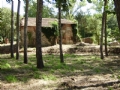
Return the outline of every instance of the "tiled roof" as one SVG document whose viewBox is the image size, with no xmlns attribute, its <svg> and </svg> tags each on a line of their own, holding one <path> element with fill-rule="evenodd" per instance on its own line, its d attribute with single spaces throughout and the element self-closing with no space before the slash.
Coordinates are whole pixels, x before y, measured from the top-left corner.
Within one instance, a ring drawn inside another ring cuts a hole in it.
<svg viewBox="0 0 120 90">
<path fill-rule="evenodd" d="M 42 27 L 52 27 L 51 23 L 55 21 L 58 21 L 58 19 L 54 18 L 42 18 Z M 28 26 L 36 26 L 36 18 L 28 18 Z M 61 19 L 61 24 L 74 24 L 76 23 L 70 20 L 65 19 Z M 22 18 L 20 24 L 22 26 L 24 26 L 24 18 Z"/>
</svg>

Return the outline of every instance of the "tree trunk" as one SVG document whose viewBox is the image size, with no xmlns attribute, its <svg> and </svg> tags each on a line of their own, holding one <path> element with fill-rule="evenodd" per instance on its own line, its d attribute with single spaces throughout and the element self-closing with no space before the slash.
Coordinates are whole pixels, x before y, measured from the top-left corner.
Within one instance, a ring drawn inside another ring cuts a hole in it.
<svg viewBox="0 0 120 90">
<path fill-rule="evenodd" d="M 27 64 L 28 63 L 27 52 L 27 31 L 28 19 L 28 8 L 29 0 L 26 0 L 26 4 L 25 13 L 25 18 L 24 31 L 24 63 Z"/>
<path fill-rule="evenodd" d="M 105 9 L 104 13 L 105 11 L 104 15 L 105 13 L 105 55 L 108 56 L 107 47 L 107 24 L 106 26 L 107 14 L 104 6 L 104 11 Z M 107 6 L 107 0 L 103 1 L 105 2 L 105 6 Z"/>
<path fill-rule="evenodd" d="M 63 55 L 62 46 L 62 41 L 61 28 L 61 2 L 59 2 L 58 11 L 59 15 L 58 13 L 58 17 L 59 25 L 58 23 L 59 27 L 59 40 L 60 52 L 60 62 L 63 63 L 64 63 Z"/>
<path fill-rule="evenodd" d="M 105 11 L 105 0 L 104 1 L 104 9 L 102 19 L 102 23 L 101 34 L 100 45 L 100 49 L 101 59 L 104 59 L 103 50 L 103 38 L 105 30 L 105 14 L 106 16 Z"/>
<path fill-rule="evenodd" d="M 19 20 L 20 8 L 20 0 L 18 0 L 18 4 L 17 15 L 17 27 L 16 28 L 17 32 L 17 36 L 16 49 L 16 58 L 18 61 L 19 57 L 19 33 L 20 27 Z"/>
<path fill-rule="evenodd" d="M 44 66 L 42 55 L 42 51 L 41 47 L 42 47 L 41 39 L 41 35 L 42 29 L 41 31 L 42 27 L 42 16 L 43 4 L 43 0 L 37 0 L 37 10 L 36 23 L 36 52 L 37 64 L 37 68 L 41 69 L 45 67 Z"/>
<path fill-rule="evenodd" d="M 11 0 L 12 3 L 11 8 L 11 49 L 10 47 L 11 51 L 11 58 L 14 58 L 14 52 L 13 43 L 14 31 L 14 10 L 13 12 L 14 8 L 14 2 L 15 1 Z"/>
<path fill-rule="evenodd" d="M 114 0 L 115 10 L 117 18 L 119 30 L 120 32 L 120 0 Z"/>
</svg>

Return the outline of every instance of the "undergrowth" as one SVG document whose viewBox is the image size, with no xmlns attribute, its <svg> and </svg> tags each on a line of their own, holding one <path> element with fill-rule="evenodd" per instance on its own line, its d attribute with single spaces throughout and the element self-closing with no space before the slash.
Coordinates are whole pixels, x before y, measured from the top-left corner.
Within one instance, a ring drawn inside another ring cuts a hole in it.
<svg viewBox="0 0 120 90">
<path fill-rule="evenodd" d="M 10 83 L 13 82 L 26 82 L 31 79 L 37 79 L 50 80 L 54 80 L 54 81 L 58 79 L 59 78 L 68 76 L 83 75 L 87 75 L 102 74 L 113 73 L 117 72 L 117 68 L 119 70 L 117 67 L 116 71 L 112 69 L 112 70 L 113 71 L 109 70 L 113 67 L 109 66 L 109 64 L 111 62 L 108 62 L 101 60 L 99 56 L 93 56 L 95 55 L 89 56 L 83 56 L 71 54 L 64 54 L 64 59 L 65 63 L 60 63 L 60 57 L 57 55 L 53 55 L 53 54 L 51 55 L 43 55 L 43 59 L 45 67 L 46 68 L 41 69 L 37 69 L 36 66 L 36 55 L 32 55 L 28 56 L 28 64 L 24 64 L 23 61 L 24 60 L 22 55 L 20 55 L 20 59 L 18 60 L 14 59 L 16 58 L 10 59 L 12 58 L 5 58 L 10 56 L 6 55 L 0 55 L 0 72 L 1 70 L 0 76 L 0 80 L 3 81 Z M 120 74 L 115 74 L 118 75 Z M 118 78 L 120 77 L 119 75 Z"/>
</svg>

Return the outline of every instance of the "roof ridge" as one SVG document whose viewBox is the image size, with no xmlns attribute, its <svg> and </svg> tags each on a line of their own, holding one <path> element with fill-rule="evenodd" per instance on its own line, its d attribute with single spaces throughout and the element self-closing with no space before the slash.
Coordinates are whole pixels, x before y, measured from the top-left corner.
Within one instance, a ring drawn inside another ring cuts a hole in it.
<svg viewBox="0 0 120 90">
<path fill-rule="evenodd" d="M 56 18 L 42 18 L 42 27 L 52 27 L 51 22 L 58 21 L 58 19 Z M 36 17 L 28 17 L 28 26 L 36 26 Z M 61 23 L 64 24 L 75 24 L 75 22 L 71 20 L 65 19 L 61 19 Z M 24 26 L 24 18 L 22 18 L 20 22 L 21 26 Z"/>
</svg>

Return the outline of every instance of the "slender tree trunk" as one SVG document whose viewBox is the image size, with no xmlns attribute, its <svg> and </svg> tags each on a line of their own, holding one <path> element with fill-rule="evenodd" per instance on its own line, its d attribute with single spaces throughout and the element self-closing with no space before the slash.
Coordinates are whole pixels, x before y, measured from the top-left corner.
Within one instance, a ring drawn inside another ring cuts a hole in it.
<svg viewBox="0 0 120 90">
<path fill-rule="evenodd" d="M 105 13 L 105 55 L 108 56 L 107 47 L 107 24 L 106 26 L 107 14 L 105 9 L 104 13 L 105 11 L 104 15 Z M 105 6 L 107 6 L 107 0 L 103 1 L 105 2 Z"/>
<path fill-rule="evenodd" d="M 17 15 L 17 27 L 16 28 L 17 32 L 17 36 L 16 49 L 16 58 L 18 61 L 19 57 L 19 33 L 20 27 L 19 20 L 20 8 L 20 0 L 18 0 L 18 4 Z"/>
<path fill-rule="evenodd" d="M 104 28 L 102 24 L 101 34 L 100 45 L 100 49 L 101 59 L 103 59 L 104 58 L 103 53 L 103 28 Z M 103 16 L 102 18 L 102 23 L 103 21 Z"/>
<path fill-rule="evenodd" d="M 63 55 L 62 46 L 62 41 L 61 28 L 61 3 L 60 1 L 58 8 L 58 14 L 59 12 L 58 17 L 59 25 L 58 23 L 59 27 L 59 40 L 60 52 L 60 62 L 63 63 L 64 63 Z"/>
<path fill-rule="evenodd" d="M 100 45 L 100 49 L 101 59 L 104 59 L 103 50 L 103 38 L 105 30 L 105 0 L 104 1 L 104 9 L 102 19 L 102 23 L 101 34 Z"/>
<path fill-rule="evenodd" d="M 117 18 L 119 30 L 120 32 L 120 0 L 114 0 L 115 10 Z"/>
<path fill-rule="evenodd" d="M 37 68 L 41 69 L 45 67 L 44 66 L 42 55 L 42 51 L 41 47 L 42 47 L 41 39 L 42 25 L 42 16 L 43 4 L 43 0 L 37 0 L 37 10 L 36 23 L 36 52 L 37 64 Z"/>
<path fill-rule="evenodd" d="M 14 10 L 13 12 L 14 8 L 14 2 L 15 1 L 11 0 L 12 3 L 11 8 L 11 49 L 10 47 L 11 51 L 11 58 L 14 58 L 14 52 L 13 43 L 14 31 Z"/>
<path fill-rule="evenodd" d="M 28 19 L 28 8 L 29 0 L 26 0 L 26 4 L 25 13 L 25 17 L 24 30 L 24 63 L 27 64 L 28 63 L 27 52 L 27 31 Z"/>
</svg>

